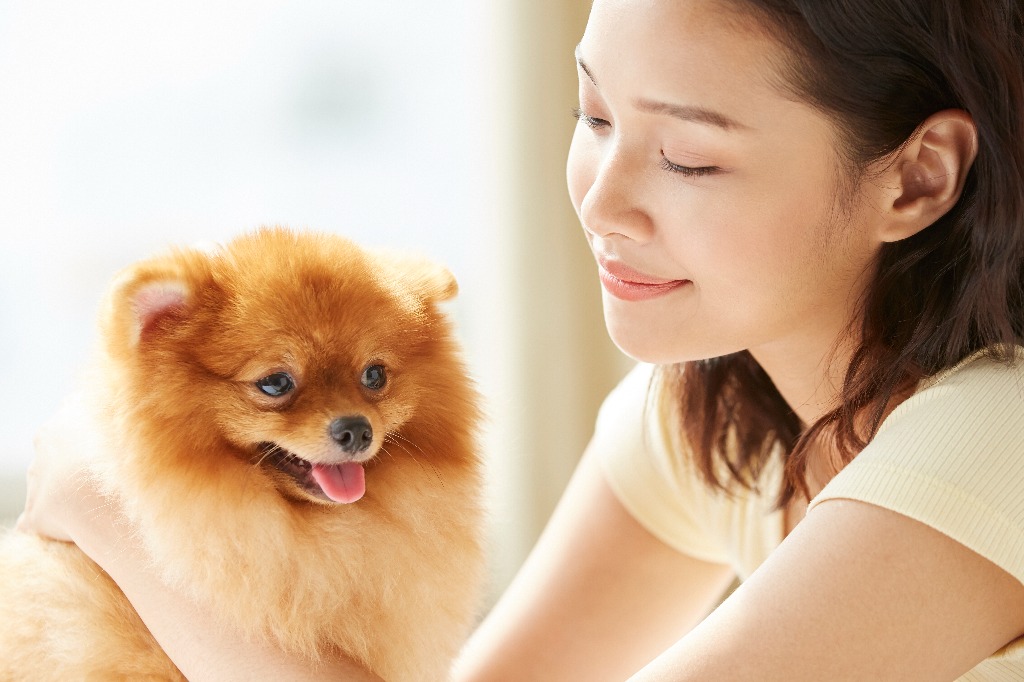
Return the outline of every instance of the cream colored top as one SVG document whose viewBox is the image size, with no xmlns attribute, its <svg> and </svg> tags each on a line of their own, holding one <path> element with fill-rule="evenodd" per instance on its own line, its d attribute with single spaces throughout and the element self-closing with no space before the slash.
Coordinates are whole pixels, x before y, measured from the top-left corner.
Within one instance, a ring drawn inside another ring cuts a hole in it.
<svg viewBox="0 0 1024 682">
<path fill-rule="evenodd" d="M 873 441 L 810 502 L 808 511 L 825 499 L 849 498 L 887 508 L 927 524 L 987 558 L 1024 583 L 1024 348 L 1019 348 L 1013 368 L 976 355 L 952 369 L 922 382 L 915 393 L 886 417 Z M 782 478 L 781 457 L 774 457 L 758 483 L 759 493 L 736 487 L 733 498 L 706 487 L 690 463 L 659 406 L 659 395 L 651 365 L 638 365 L 607 398 L 599 413 L 593 442 L 613 491 L 631 514 L 654 535 L 681 552 L 703 560 L 731 565 L 742 580 L 749 576 L 784 539 L 784 513 L 772 509 Z M 958 679 L 968 682 L 1019 682 L 1024 680 L 1024 641 L 1021 637 Z"/>
</svg>

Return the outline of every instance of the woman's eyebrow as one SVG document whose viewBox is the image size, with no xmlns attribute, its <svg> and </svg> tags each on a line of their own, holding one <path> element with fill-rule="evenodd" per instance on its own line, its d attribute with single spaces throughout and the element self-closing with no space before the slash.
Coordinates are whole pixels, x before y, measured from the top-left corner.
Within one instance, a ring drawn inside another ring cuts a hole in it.
<svg viewBox="0 0 1024 682">
<path fill-rule="evenodd" d="M 698 106 L 673 104 L 643 99 L 636 99 L 633 103 L 638 110 L 648 113 L 667 115 L 684 121 L 701 123 L 720 128 L 727 131 L 742 129 L 743 130 L 749 129 L 749 126 L 744 125 L 725 115 L 710 109 Z"/>
<path fill-rule="evenodd" d="M 574 53 L 577 63 L 594 85 L 594 86 L 599 88 L 590 70 L 584 61 L 582 57 L 579 44 L 575 47 Z"/>
<path fill-rule="evenodd" d="M 726 130 L 749 129 L 749 127 L 719 112 L 700 106 L 673 104 L 644 99 L 636 99 L 633 103 L 637 109 L 646 113 L 667 115 L 684 121 L 702 123 Z M 599 87 L 591 71 L 583 59 L 580 51 L 580 47 L 578 44 L 575 49 L 575 57 L 578 65 L 591 81 L 595 87 Z"/>
</svg>

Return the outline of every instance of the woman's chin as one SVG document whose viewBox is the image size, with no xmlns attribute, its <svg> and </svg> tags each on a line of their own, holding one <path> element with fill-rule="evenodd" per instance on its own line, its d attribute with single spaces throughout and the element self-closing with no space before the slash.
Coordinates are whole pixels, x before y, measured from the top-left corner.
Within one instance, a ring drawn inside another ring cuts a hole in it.
<svg viewBox="0 0 1024 682">
<path fill-rule="evenodd" d="M 662 324 L 651 325 L 649 321 L 641 322 L 610 316 L 606 310 L 605 322 L 608 333 L 614 344 L 627 356 L 639 362 L 660 365 L 667 365 L 718 357 L 744 350 L 740 345 L 723 343 L 712 333 L 691 334 L 697 325 L 682 323 L 673 328 L 662 320 Z"/>
<path fill-rule="evenodd" d="M 671 343 L 664 339 L 656 338 L 656 335 L 640 333 L 642 329 L 629 325 L 617 325 L 606 320 L 606 326 L 611 339 L 621 352 L 639 362 L 662 365 L 680 362 L 678 348 L 673 348 Z"/>
</svg>

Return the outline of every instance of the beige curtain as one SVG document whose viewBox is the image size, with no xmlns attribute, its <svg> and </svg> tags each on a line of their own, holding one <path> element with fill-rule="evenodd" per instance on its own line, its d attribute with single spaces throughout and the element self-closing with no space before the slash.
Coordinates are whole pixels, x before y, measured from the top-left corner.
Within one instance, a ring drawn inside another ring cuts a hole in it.
<svg viewBox="0 0 1024 682">
<path fill-rule="evenodd" d="M 567 195 L 564 164 L 574 125 L 570 112 L 577 103 L 574 48 L 582 35 L 590 5 L 584 0 L 504 0 L 499 49 L 507 58 L 496 87 L 496 125 L 505 175 L 495 216 L 501 233 L 498 300 L 505 302 L 494 315 L 496 373 L 489 391 L 491 426 L 488 444 L 494 592 L 499 594 L 525 557 L 545 524 L 590 436 L 599 403 L 631 364 L 608 339 L 603 322 L 596 268 Z"/>
</svg>

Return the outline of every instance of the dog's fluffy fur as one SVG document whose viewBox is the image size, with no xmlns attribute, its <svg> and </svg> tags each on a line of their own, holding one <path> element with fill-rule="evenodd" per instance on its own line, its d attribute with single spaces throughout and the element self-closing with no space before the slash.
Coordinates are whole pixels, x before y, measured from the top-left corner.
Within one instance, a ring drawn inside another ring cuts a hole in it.
<svg viewBox="0 0 1024 682">
<path fill-rule="evenodd" d="M 437 304 L 455 295 L 456 284 L 447 270 L 420 260 L 369 252 L 339 237 L 274 229 L 243 236 L 215 253 L 183 250 L 133 266 L 115 282 L 101 323 L 104 348 L 86 391 L 98 402 L 105 444 L 91 468 L 105 492 L 118 497 L 159 575 L 241 632 L 317 660 L 341 650 L 387 680 L 441 680 L 472 623 L 483 569 L 479 533 L 481 480 L 475 439 L 479 420 L 478 400 L 460 360 L 450 325 Z M 0 571 L 5 595 L 0 606 L 0 678 L 4 680 L 184 680 L 166 658 L 115 584 L 75 547 L 11 531 L 0 544 Z M 352 457 L 330 433 L 333 420 L 363 415 L 373 430 L 365 453 L 365 496 L 349 504 L 330 502 L 311 481 L 305 461 L 329 467 Z M 278 398 L 264 394 L 255 382 L 281 372 L 294 378 L 295 389 Z M 364 385 L 364 370 L 380 366 L 387 372 L 383 387 Z"/>
</svg>

